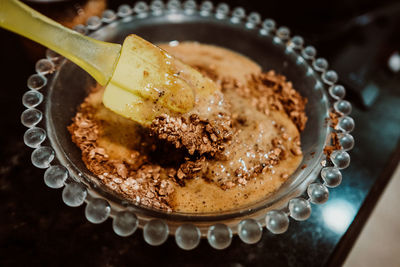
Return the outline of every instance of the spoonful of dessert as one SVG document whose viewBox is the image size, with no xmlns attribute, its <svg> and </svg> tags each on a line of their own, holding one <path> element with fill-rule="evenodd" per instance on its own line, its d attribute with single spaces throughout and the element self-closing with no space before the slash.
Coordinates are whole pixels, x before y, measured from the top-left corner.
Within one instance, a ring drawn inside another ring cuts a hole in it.
<svg viewBox="0 0 400 267">
<path fill-rule="evenodd" d="M 4 28 L 26 37 L 51 49 L 72 61 L 86 71 L 100 84 L 106 86 L 103 102 L 106 107 L 119 114 L 146 126 L 150 125 L 154 118 L 163 114 L 184 114 L 190 111 L 200 102 L 218 90 L 217 86 L 210 80 L 194 69 L 171 56 L 167 52 L 136 35 L 130 35 L 124 40 L 123 45 L 101 41 L 85 36 L 65 27 L 41 14 L 19 1 L 15 0 L 0 0 L 0 27 Z"/>
</svg>

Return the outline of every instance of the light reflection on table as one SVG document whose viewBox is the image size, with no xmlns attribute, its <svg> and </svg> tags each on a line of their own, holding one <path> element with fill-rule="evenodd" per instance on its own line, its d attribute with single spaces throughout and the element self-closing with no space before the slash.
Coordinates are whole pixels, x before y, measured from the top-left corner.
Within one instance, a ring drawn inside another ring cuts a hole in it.
<svg viewBox="0 0 400 267">
<path fill-rule="evenodd" d="M 356 214 L 356 210 L 351 203 L 343 199 L 333 199 L 328 201 L 324 207 L 323 206 L 322 213 L 323 219 L 327 227 L 337 234 L 343 234 L 347 229 L 353 220 Z"/>
</svg>

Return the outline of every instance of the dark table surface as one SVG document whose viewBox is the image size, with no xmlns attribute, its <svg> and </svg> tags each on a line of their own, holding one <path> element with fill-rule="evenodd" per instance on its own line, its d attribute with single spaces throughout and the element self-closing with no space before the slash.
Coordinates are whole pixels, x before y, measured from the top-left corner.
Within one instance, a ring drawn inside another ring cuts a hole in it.
<svg viewBox="0 0 400 267">
<path fill-rule="evenodd" d="M 23 133 L 27 129 L 20 124 L 20 115 L 23 110 L 21 98 L 26 89 L 26 80 L 34 71 L 34 64 L 28 60 L 19 38 L 4 31 L 0 31 L 0 78 L 2 82 L 2 95 L 0 99 L 0 113 L 2 117 L 2 126 L 0 132 L 0 266 L 23 265 L 37 265 L 118 266 L 131 265 L 201 266 L 205 265 L 218 266 L 315 266 L 327 265 L 336 266 L 343 262 L 380 196 L 400 158 L 400 80 L 399 76 L 388 72 L 382 65 L 367 77 L 380 88 L 380 94 L 371 108 L 366 109 L 359 105 L 354 106 L 352 116 L 356 122 L 356 128 L 353 134 L 357 144 L 351 152 L 352 161 L 350 167 L 343 172 L 343 181 L 340 186 L 330 191 L 330 200 L 322 205 L 312 207 L 313 211 L 310 219 L 304 222 L 297 222 L 291 219 L 289 230 L 283 235 L 272 235 L 265 230 L 261 241 L 254 245 L 245 245 L 236 236 L 228 249 L 221 251 L 212 250 L 205 240 L 193 251 L 183 251 L 177 247 L 173 238 L 169 238 L 165 244 L 159 247 L 151 247 L 143 241 L 141 229 L 132 236 L 127 238 L 119 237 L 112 232 L 111 220 L 99 225 L 90 224 L 84 217 L 84 207 L 72 208 L 66 206 L 61 199 L 61 191 L 47 188 L 43 182 L 43 171 L 32 166 L 30 159 L 31 149 L 23 144 Z M 257 5 L 249 4 L 248 10 L 255 9 L 266 15 L 274 16 L 266 10 L 258 9 Z M 285 24 L 296 31 L 296 23 L 288 19 Z M 305 38 L 313 39 L 313 35 L 303 31 Z M 242 5 L 244 1 L 235 1 Z M 328 59 L 334 56 L 327 54 Z M 324 49 L 330 48 L 325 44 Z"/>
</svg>

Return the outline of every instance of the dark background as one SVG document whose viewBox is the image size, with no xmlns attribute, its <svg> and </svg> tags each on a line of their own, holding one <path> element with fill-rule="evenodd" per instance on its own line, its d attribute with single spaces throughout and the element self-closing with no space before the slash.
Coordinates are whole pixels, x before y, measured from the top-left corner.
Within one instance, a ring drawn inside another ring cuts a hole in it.
<svg viewBox="0 0 400 267">
<path fill-rule="evenodd" d="M 355 104 L 353 114 L 357 127 L 354 133 L 357 147 L 351 152 L 352 162 L 350 168 L 343 172 L 345 178 L 341 186 L 332 190 L 329 202 L 346 201 L 351 204 L 350 214 L 352 223 L 340 232 L 332 231 L 322 217 L 325 205 L 313 206 L 313 213 L 308 221 L 299 223 L 291 220 L 289 232 L 275 237 L 265 231 L 261 242 L 255 245 L 244 245 L 236 236 L 230 248 L 223 251 L 215 251 L 203 240 L 198 248 L 189 252 L 179 250 L 171 238 L 161 247 L 151 247 L 144 242 L 139 229 L 132 237 L 120 238 L 113 233 L 110 220 L 100 225 L 89 224 L 84 216 L 84 207 L 70 208 L 63 204 L 60 190 L 51 190 L 43 184 L 43 171 L 32 166 L 30 162 L 31 149 L 23 145 L 23 134 L 26 129 L 20 122 L 20 114 L 24 109 L 21 102 L 22 95 L 27 90 L 26 80 L 34 71 L 35 59 L 45 56 L 30 53 L 29 46 L 16 35 L 0 29 L 0 74 L 2 93 L 0 100 L 0 112 L 2 120 L 0 137 L 0 266 L 50 265 L 107 266 L 143 265 L 194 266 L 304 266 L 339 265 L 345 258 L 381 193 L 399 159 L 400 117 L 400 76 L 387 68 L 387 60 L 392 53 L 400 50 L 400 9 L 396 1 L 298 1 L 229 1 L 230 7 L 243 6 L 248 11 L 257 11 L 265 18 L 274 18 L 279 25 L 287 25 L 293 33 L 303 36 L 308 44 L 313 44 L 340 74 L 340 80 L 348 89 L 348 99 Z M 86 1 L 69 1 L 56 4 L 56 10 L 66 10 L 76 3 L 82 4 Z M 115 10 L 122 3 L 135 3 L 134 1 L 109 1 L 109 7 Z M 48 12 L 53 9 L 41 4 L 33 4 L 35 8 Z"/>
</svg>

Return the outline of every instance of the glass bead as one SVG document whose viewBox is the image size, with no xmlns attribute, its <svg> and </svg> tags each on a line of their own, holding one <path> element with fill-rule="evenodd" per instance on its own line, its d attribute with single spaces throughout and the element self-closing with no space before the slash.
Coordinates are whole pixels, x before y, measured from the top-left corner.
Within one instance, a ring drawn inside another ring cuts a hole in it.
<svg viewBox="0 0 400 267">
<path fill-rule="evenodd" d="M 344 151 L 348 151 L 352 149 L 353 149 L 354 145 L 354 137 L 351 135 L 347 133 L 342 133 L 338 134 L 339 141 L 341 146 Z"/>
<path fill-rule="evenodd" d="M 62 166 L 58 165 L 53 165 L 55 166 L 51 166 L 45 171 L 44 176 L 44 181 L 47 186 L 55 189 L 60 188 L 64 186 L 64 183 L 68 177 L 68 172 L 66 168 Z"/>
<path fill-rule="evenodd" d="M 201 237 L 201 233 L 199 229 L 195 226 L 191 224 L 184 224 L 180 226 L 179 226 L 175 233 L 175 240 L 178 246 L 182 249 L 187 250 L 191 250 L 197 247 L 200 242 Z"/>
<path fill-rule="evenodd" d="M 314 59 L 317 53 L 315 48 L 312 46 L 308 46 L 304 48 L 302 52 L 302 56 L 307 60 L 311 60 Z"/>
<path fill-rule="evenodd" d="M 162 244 L 167 240 L 169 232 L 168 225 L 164 222 L 160 220 L 155 219 L 150 221 L 144 226 L 143 233 L 144 238 L 147 243 L 154 246 L 157 246 Z"/>
<path fill-rule="evenodd" d="M 262 24 L 262 28 L 268 32 L 270 32 L 275 31 L 276 27 L 276 22 L 274 20 L 270 19 L 265 19 L 267 20 L 264 20 Z"/>
<path fill-rule="evenodd" d="M 55 156 L 54 150 L 50 147 L 43 146 L 43 147 L 36 148 L 32 153 L 31 155 L 31 159 L 32 163 L 35 167 L 44 169 L 49 167 L 51 162 L 54 160 Z"/>
<path fill-rule="evenodd" d="M 329 193 L 328 189 L 324 185 L 317 183 L 313 183 L 309 185 L 307 191 L 308 195 L 310 198 L 311 203 L 317 204 L 321 204 L 326 202 L 327 201 L 329 197 Z"/>
<path fill-rule="evenodd" d="M 221 250 L 226 248 L 231 244 L 232 238 L 232 233 L 231 229 L 227 226 L 223 224 L 216 224 L 212 226 L 211 226 L 208 231 L 207 238 L 209 243 L 213 248 Z"/>
<path fill-rule="evenodd" d="M 139 221 L 136 215 L 130 212 L 126 211 L 120 211 L 122 212 L 118 212 L 113 220 L 113 222 L 112 226 L 115 233 L 120 236 L 125 237 L 133 234 L 136 230 L 138 226 Z"/>
<path fill-rule="evenodd" d="M 106 10 L 105 10 L 102 15 L 102 20 L 107 23 L 110 23 L 116 20 L 117 16 L 113 10 L 108 10 L 110 9 Z"/>
<path fill-rule="evenodd" d="M 62 198 L 65 204 L 71 207 L 77 207 L 83 204 L 84 200 L 85 200 L 87 195 L 87 191 L 85 187 L 81 184 L 76 182 L 72 182 L 65 185 L 65 186 L 62 193 Z"/>
<path fill-rule="evenodd" d="M 87 21 L 87 28 L 90 30 L 95 30 L 99 28 L 102 24 L 102 22 L 100 18 L 96 16 L 94 16 L 90 17 Z"/>
<path fill-rule="evenodd" d="M 140 16 L 138 17 L 144 17 L 139 15 L 147 14 L 146 13 L 148 12 L 149 8 L 145 1 L 138 1 L 140 2 L 136 2 L 136 4 L 135 4 L 133 9 L 135 13 L 136 13 Z"/>
<path fill-rule="evenodd" d="M 352 106 L 351 106 L 350 102 L 349 102 L 345 100 L 339 100 L 334 103 L 334 107 L 335 111 L 344 115 L 348 115 L 350 114 L 352 110 Z"/>
<path fill-rule="evenodd" d="M 222 19 L 226 17 L 229 13 L 229 6 L 225 3 L 220 3 L 216 8 L 216 16 L 218 19 Z"/>
<path fill-rule="evenodd" d="M 274 210 L 273 211 L 269 211 L 266 216 L 266 227 L 271 233 L 276 234 L 281 234 L 287 231 L 289 224 L 289 220 L 288 216 L 282 211 Z"/>
<path fill-rule="evenodd" d="M 38 74 L 41 75 L 45 75 L 54 72 L 55 68 L 53 62 L 48 59 L 40 59 L 35 65 L 35 69 Z M 34 89 L 36 88 L 32 88 L 30 89 Z"/>
<path fill-rule="evenodd" d="M 325 69 L 327 69 L 329 65 L 327 60 L 324 58 L 318 58 L 314 61 L 313 62 L 313 66 L 316 71 L 323 72 L 327 70 Z"/>
<path fill-rule="evenodd" d="M 329 88 L 329 90 L 330 96 L 335 99 L 342 99 L 344 98 L 346 93 L 345 88 L 341 85 L 334 85 Z"/>
<path fill-rule="evenodd" d="M 294 219 L 299 221 L 303 221 L 309 218 L 311 214 L 311 207 L 310 203 L 306 200 L 302 198 L 294 198 L 289 201 L 289 206 L 290 216 Z"/>
<path fill-rule="evenodd" d="M 192 0 L 188 0 L 183 3 L 183 6 L 185 13 L 190 14 L 191 14 L 196 10 L 197 6 L 196 1 Z"/>
<path fill-rule="evenodd" d="M 54 65 L 57 66 L 60 64 L 63 58 L 61 55 L 54 51 L 50 49 L 47 49 L 46 52 L 46 58 L 53 62 Z"/>
<path fill-rule="evenodd" d="M 210 15 L 211 11 L 212 13 L 213 7 L 214 7 L 212 2 L 210 1 L 204 1 L 200 6 L 200 13 L 202 16 L 206 16 Z"/>
<path fill-rule="evenodd" d="M 39 92 L 35 90 L 32 90 L 28 91 L 23 95 L 22 102 L 25 107 L 29 108 L 33 108 L 39 105 L 43 100 L 43 95 Z"/>
<path fill-rule="evenodd" d="M 46 137 L 46 133 L 44 129 L 36 127 L 34 127 L 27 130 L 24 135 L 24 143 L 28 146 L 32 148 L 36 148 L 40 146 L 40 144 L 44 141 Z"/>
<path fill-rule="evenodd" d="M 301 36 L 295 36 L 291 38 L 290 45 L 292 48 L 298 50 L 303 48 L 304 40 Z M 301 58 L 300 56 L 299 58 Z"/>
<path fill-rule="evenodd" d="M 249 28 L 253 28 L 257 26 L 261 21 L 261 17 L 259 13 L 255 12 L 251 12 L 247 17 L 246 27 Z"/>
<path fill-rule="evenodd" d="M 342 179 L 342 175 L 339 169 L 335 167 L 326 167 L 321 170 L 321 176 L 327 186 L 332 188 L 336 187 L 341 184 Z"/>
<path fill-rule="evenodd" d="M 283 26 L 282 26 L 278 28 L 276 33 L 277 37 L 281 39 L 283 41 L 287 41 L 289 39 L 290 35 L 290 31 L 287 27 Z"/>
<path fill-rule="evenodd" d="M 73 30 L 74 30 L 79 33 L 83 35 L 87 35 L 89 31 L 85 25 L 79 24 L 77 26 L 76 24 L 73 28 Z"/>
<path fill-rule="evenodd" d="M 254 244 L 256 243 L 261 239 L 262 235 L 262 228 L 260 224 L 256 221 L 253 219 L 245 219 L 240 222 L 238 226 L 238 234 L 239 238 L 245 243 L 248 244 Z"/>
<path fill-rule="evenodd" d="M 108 217 L 110 213 L 111 209 L 111 208 L 107 201 L 101 198 L 95 198 L 90 201 L 86 206 L 85 211 L 85 215 L 88 221 L 92 223 L 98 224 L 104 222 Z"/>
<path fill-rule="evenodd" d="M 181 4 L 179 0 L 169 0 L 167 3 L 167 9 L 171 11 L 175 11 L 180 9 L 181 8 Z"/>
<path fill-rule="evenodd" d="M 346 133 L 349 133 L 353 131 L 355 127 L 355 124 L 353 118 L 346 116 L 341 118 L 340 117 L 339 122 L 337 128 L 342 131 Z"/>
<path fill-rule="evenodd" d="M 131 15 L 133 11 L 132 12 L 132 8 L 129 5 L 125 4 L 119 6 L 117 11 L 117 15 L 122 18 Z"/>
<path fill-rule="evenodd" d="M 235 8 L 232 12 L 232 16 L 231 21 L 234 23 L 239 23 L 246 15 L 245 11 L 242 7 L 239 7 Z"/>
<path fill-rule="evenodd" d="M 350 155 L 345 151 L 342 150 L 338 151 L 333 151 L 330 157 L 333 164 L 339 169 L 343 169 L 348 167 L 350 163 Z"/>
<path fill-rule="evenodd" d="M 42 89 L 47 83 L 47 79 L 43 76 L 39 74 L 34 74 L 30 76 L 27 81 L 27 86 L 29 89 L 38 90 Z"/>
<path fill-rule="evenodd" d="M 323 82 L 329 85 L 332 85 L 338 81 L 338 76 L 336 72 L 332 70 L 328 70 L 322 74 L 322 78 Z"/>
<path fill-rule="evenodd" d="M 26 110 L 21 114 L 21 121 L 24 126 L 28 127 L 32 127 L 39 123 L 42 119 L 43 115 L 42 112 L 34 108 L 30 108 Z"/>
</svg>

